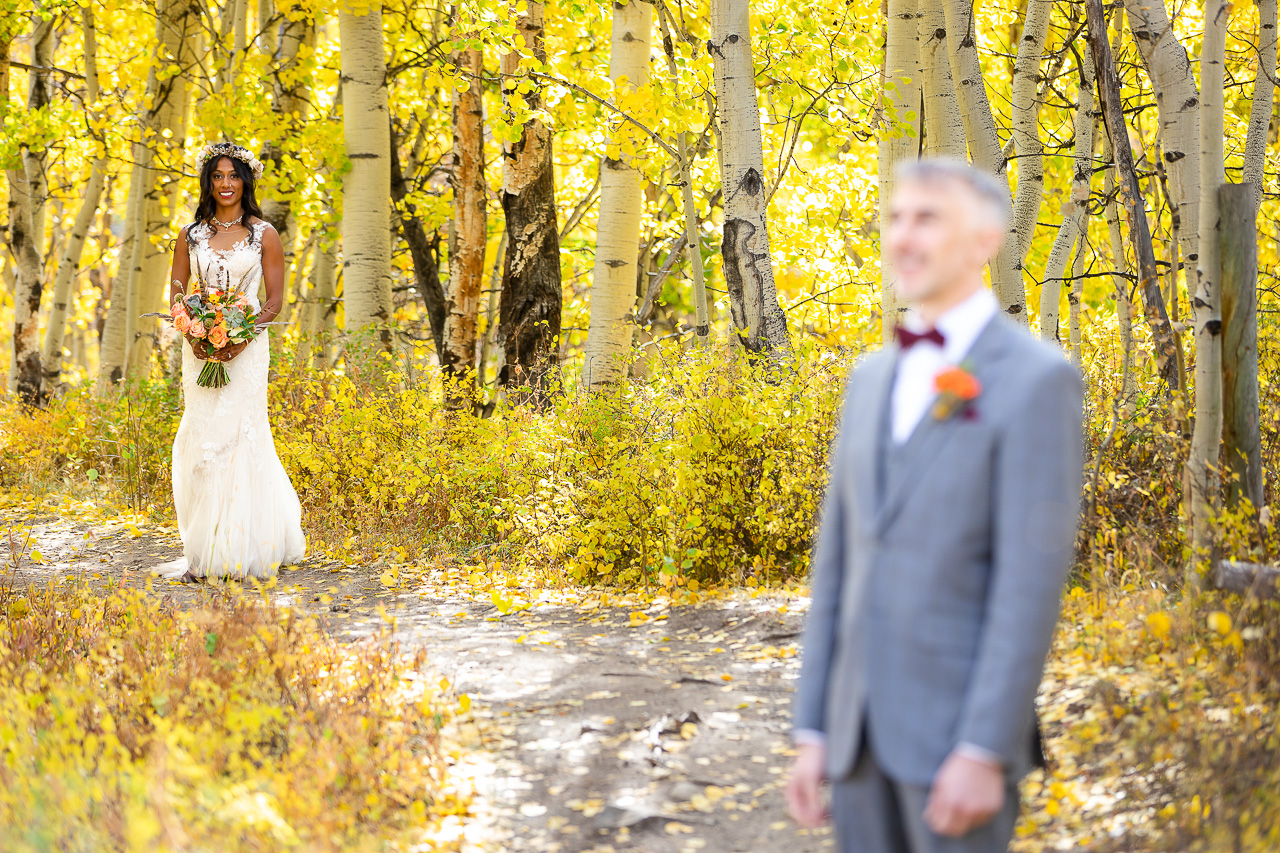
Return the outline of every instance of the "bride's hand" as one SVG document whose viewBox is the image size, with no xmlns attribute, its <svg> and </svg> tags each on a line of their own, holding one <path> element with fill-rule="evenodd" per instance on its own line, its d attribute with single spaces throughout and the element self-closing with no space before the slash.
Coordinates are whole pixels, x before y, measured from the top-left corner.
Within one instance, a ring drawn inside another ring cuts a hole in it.
<svg viewBox="0 0 1280 853">
<path fill-rule="evenodd" d="M 247 345 L 247 341 L 242 343 L 232 344 L 217 351 L 211 358 L 216 361 L 229 362 L 241 353 Z"/>
<path fill-rule="evenodd" d="M 202 339 L 194 337 L 189 334 L 183 335 L 189 343 L 192 351 L 196 358 L 200 360 L 207 360 L 211 357 L 206 353 L 208 352 L 206 342 Z"/>
</svg>

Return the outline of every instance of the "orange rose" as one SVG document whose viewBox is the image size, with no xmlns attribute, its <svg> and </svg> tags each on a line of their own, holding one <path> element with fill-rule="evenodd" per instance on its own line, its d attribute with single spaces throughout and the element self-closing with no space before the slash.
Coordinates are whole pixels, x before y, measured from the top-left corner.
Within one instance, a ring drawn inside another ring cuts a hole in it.
<svg viewBox="0 0 1280 853">
<path fill-rule="evenodd" d="M 941 395 L 951 396 L 963 401 L 972 401 L 978 397 L 982 389 L 978 380 L 970 373 L 959 367 L 952 366 L 940 371 L 934 378 L 934 390 Z"/>
<path fill-rule="evenodd" d="M 187 332 L 192 336 L 198 339 L 203 338 L 207 335 L 207 330 L 203 322 L 196 320 L 189 325 Z"/>
<path fill-rule="evenodd" d="M 174 314 L 173 321 L 174 328 L 180 333 L 185 333 L 191 325 L 190 317 L 184 312 Z"/>
<path fill-rule="evenodd" d="M 226 327 L 222 322 L 218 322 L 213 328 L 209 330 L 208 339 L 213 346 L 220 349 L 228 344 L 229 336 Z"/>
</svg>

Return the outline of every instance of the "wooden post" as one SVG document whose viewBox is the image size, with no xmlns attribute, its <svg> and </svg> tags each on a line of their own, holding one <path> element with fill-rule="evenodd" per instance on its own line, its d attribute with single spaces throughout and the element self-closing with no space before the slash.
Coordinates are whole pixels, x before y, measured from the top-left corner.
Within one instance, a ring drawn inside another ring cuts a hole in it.
<svg viewBox="0 0 1280 853">
<path fill-rule="evenodd" d="M 1255 507 L 1261 507 L 1263 498 L 1259 403 L 1257 335 L 1257 263 L 1254 188 L 1250 183 L 1226 183 L 1219 188 L 1220 217 L 1218 235 L 1221 261 L 1223 344 L 1223 436 L 1225 469 L 1231 476 L 1228 485 L 1228 504 L 1235 507 L 1243 497 Z"/>
</svg>

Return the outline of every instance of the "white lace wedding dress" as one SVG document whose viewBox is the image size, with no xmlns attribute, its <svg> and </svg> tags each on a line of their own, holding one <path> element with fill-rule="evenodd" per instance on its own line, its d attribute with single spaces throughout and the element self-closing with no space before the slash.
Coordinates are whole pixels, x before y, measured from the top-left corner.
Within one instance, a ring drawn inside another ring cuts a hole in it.
<svg viewBox="0 0 1280 853">
<path fill-rule="evenodd" d="M 178 577 L 188 570 L 197 577 L 270 578 L 280 566 L 299 562 L 306 554 L 299 499 L 276 453 L 268 417 L 267 392 L 270 352 L 269 335 L 264 332 L 227 364 L 230 382 L 221 389 L 199 387 L 195 382 L 205 362 L 196 358 L 188 342 L 183 341 L 183 385 L 185 408 L 173 445 L 172 470 L 175 509 L 185 557 L 162 567 L 161 576 Z M 255 313 L 259 308 L 257 294 L 261 276 L 261 238 L 267 224 L 257 223 L 251 240 L 247 238 L 225 251 L 209 246 L 212 229 L 204 225 L 193 226 L 195 244 L 190 248 L 191 270 L 203 270 L 208 281 L 229 275 L 232 284 L 243 279 Z"/>
</svg>

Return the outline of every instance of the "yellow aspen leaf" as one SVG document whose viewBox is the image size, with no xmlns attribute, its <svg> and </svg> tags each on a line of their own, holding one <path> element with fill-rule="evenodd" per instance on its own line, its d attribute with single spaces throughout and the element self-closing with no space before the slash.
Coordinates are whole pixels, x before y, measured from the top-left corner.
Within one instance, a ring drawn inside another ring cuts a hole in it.
<svg viewBox="0 0 1280 853">
<path fill-rule="evenodd" d="M 1221 611 L 1216 611 L 1207 616 L 1207 625 L 1209 629 L 1222 636 L 1226 636 L 1231 630 L 1232 621 L 1229 615 Z"/>
<path fill-rule="evenodd" d="M 1164 639 L 1170 631 L 1171 624 L 1168 614 L 1161 612 L 1156 612 L 1149 614 L 1146 618 L 1146 627 L 1150 634 L 1158 639 Z"/>
</svg>

